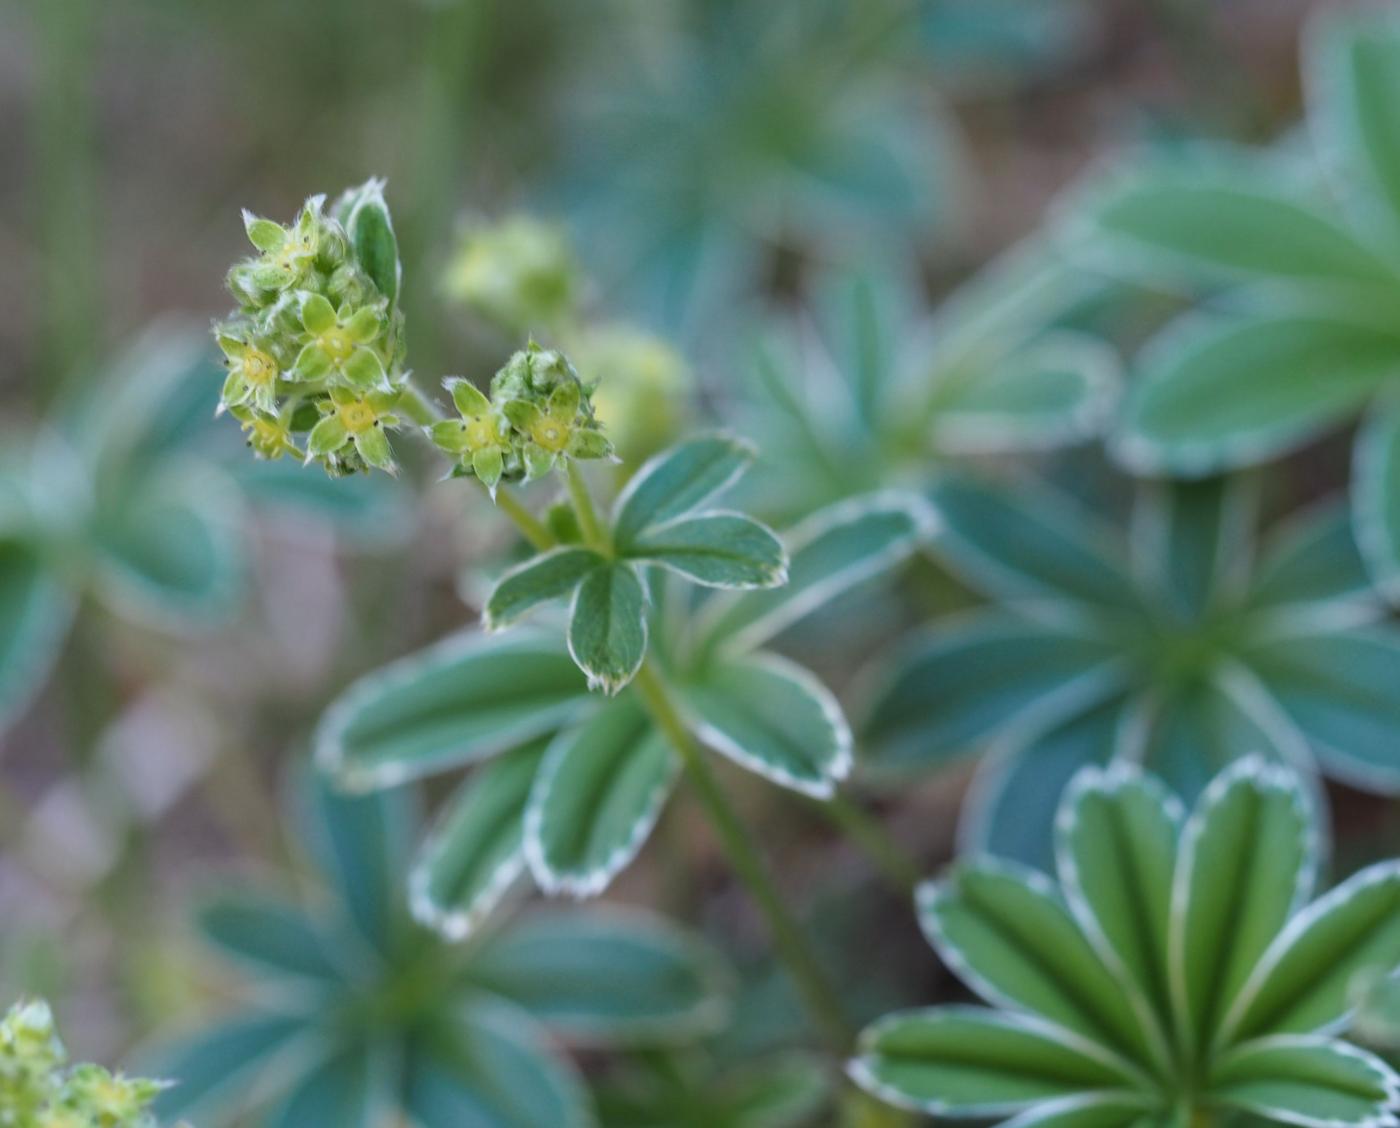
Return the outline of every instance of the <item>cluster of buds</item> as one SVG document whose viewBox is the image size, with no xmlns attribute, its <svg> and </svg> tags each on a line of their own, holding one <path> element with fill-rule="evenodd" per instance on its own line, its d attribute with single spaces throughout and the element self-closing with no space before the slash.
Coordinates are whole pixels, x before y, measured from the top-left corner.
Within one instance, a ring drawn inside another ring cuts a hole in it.
<svg viewBox="0 0 1400 1128">
<path fill-rule="evenodd" d="M 394 409 L 405 388 L 403 319 L 397 303 L 401 269 L 381 181 L 371 181 L 342 195 L 328 210 L 323 196 L 311 197 L 290 226 L 244 213 L 246 234 L 258 253 L 233 266 L 227 284 L 239 307 L 214 328 L 228 368 L 220 405 L 241 422 L 252 450 L 264 459 L 290 454 L 319 461 L 333 477 L 375 467 L 393 472 L 394 462 L 386 431 L 399 424 Z"/>
<path fill-rule="evenodd" d="M 0 1022 L 0 1125 L 4 1128 L 156 1128 L 156 1121 L 148 1107 L 166 1086 L 165 1082 L 123 1077 L 91 1064 L 66 1068 L 67 1054 L 55 1030 L 51 1011 L 45 1003 L 36 1001 L 16 1004 Z"/>
<path fill-rule="evenodd" d="M 578 268 L 565 233 L 553 226 L 522 215 L 493 224 L 464 229 L 442 279 L 445 297 L 515 337 L 533 333 L 553 334 L 564 328 L 573 315 L 578 295 Z"/>
<path fill-rule="evenodd" d="M 547 475 L 563 459 L 596 459 L 613 457 L 613 448 L 594 416 L 591 388 L 584 385 L 570 361 L 559 351 L 542 348 L 533 343 L 515 354 L 491 381 L 489 396 L 464 379 L 451 377 L 445 382 L 461 417 L 438 422 L 428 429 L 433 443 L 456 460 L 452 476 L 476 476 L 493 494 L 501 481 L 527 481 Z"/>
</svg>

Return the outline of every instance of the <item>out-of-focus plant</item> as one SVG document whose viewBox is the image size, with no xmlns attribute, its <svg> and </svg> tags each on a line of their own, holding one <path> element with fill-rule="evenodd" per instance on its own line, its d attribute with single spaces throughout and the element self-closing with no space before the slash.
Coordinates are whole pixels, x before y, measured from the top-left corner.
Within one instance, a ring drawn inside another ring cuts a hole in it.
<svg viewBox="0 0 1400 1128">
<path fill-rule="evenodd" d="M 593 1123 L 584 1082 L 551 1042 L 554 1037 L 590 1046 L 674 1046 L 711 1032 L 726 1019 L 732 977 L 720 957 L 698 939 L 641 911 L 614 909 L 528 915 L 480 935 L 470 947 L 452 947 L 408 917 L 399 879 L 418 827 L 415 807 L 404 792 L 352 798 L 335 794 L 321 781 L 308 778 L 298 793 L 296 824 L 332 896 L 295 900 L 265 892 L 232 893 L 212 900 L 198 915 L 201 934 L 252 978 L 248 1006 L 160 1055 L 179 1082 L 159 1099 L 163 1115 L 196 1114 L 204 1124 L 370 1127 L 398 1117 L 424 1128 L 457 1128 L 470 1122 L 524 1128 L 562 1128 Z"/>
<path fill-rule="evenodd" d="M 600 893 L 644 843 L 683 766 L 733 861 L 763 910 L 788 967 L 833 1044 L 845 1045 L 848 1030 L 837 998 L 702 753 L 702 743 L 786 787 L 827 800 L 851 765 L 850 731 L 835 697 L 804 668 L 761 648 L 776 632 L 852 584 L 878 575 L 910 554 L 928 530 L 927 508 L 914 496 L 881 495 L 824 512 L 795 535 L 791 554 L 769 528 L 742 514 L 708 507 L 752 461 L 752 449 L 724 435 L 704 435 L 678 445 L 641 468 L 604 520 L 579 464 L 612 451 L 591 406 L 591 392 L 562 353 L 530 344 L 496 373 L 488 394 L 462 378 L 447 381 L 459 417 L 429 421 L 421 433 L 455 461 L 450 477 L 476 478 L 517 525 L 535 553 L 500 579 L 485 605 L 486 624 L 501 629 L 542 604 L 570 601 L 564 640 L 550 632 L 522 632 L 502 640 L 470 635 L 401 661 L 354 686 L 325 716 L 317 737 L 318 762 L 351 788 L 371 789 L 494 758 L 468 781 L 414 872 L 413 903 L 419 918 L 457 937 L 467 935 L 527 867 L 545 890 L 584 896 Z M 302 312 L 321 299 L 338 325 L 362 317 L 301 284 L 327 289 L 343 262 L 322 261 L 322 247 L 349 245 L 386 280 L 399 275 L 391 224 L 374 183 L 359 204 L 376 215 L 368 242 L 357 238 L 353 207 L 344 225 L 325 217 L 314 199 L 293 229 L 249 220 L 250 237 L 269 244 L 262 257 L 236 267 L 230 281 L 237 297 L 253 292 L 256 308 L 240 324 L 246 343 L 277 359 L 319 348 Z M 333 405 L 331 389 L 350 395 L 346 373 L 329 370 L 309 386 L 293 367 L 276 406 L 290 436 L 302 396 Z M 570 500 L 541 521 L 517 498 L 510 486 L 558 474 Z M 331 475 L 392 466 L 392 449 L 376 444 L 373 458 L 327 450 L 321 460 Z M 431 420 L 435 412 L 411 387 L 395 353 L 387 392 Z M 699 605 L 679 582 L 722 591 Z M 308 456 L 316 457 L 317 435 L 334 408 L 308 437 Z"/>
<path fill-rule="evenodd" d="M 930 317 L 910 282 L 899 284 L 888 272 L 829 280 L 818 292 L 812 319 L 791 322 L 786 332 L 769 334 L 757 349 L 752 393 L 740 397 L 748 429 L 762 440 L 764 513 L 803 515 L 835 499 L 890 485 L 924 486 L 948 460 L 965 456 L 1040 452 L 1090 440 L 1111 420 L 1118 393 L 1118 363 L 1112 348 L 1087 334 L 1054 325 L 1101 285 L 1088 275 L 1073 270 L 1044 247 L 1033 242 L 1013 251 L 952 295 Z"/>
<path fill-rule="evenodd" d="M 1376 582 L 1391 597 L 1400 596 L 1400 421 L 1395 392 L 1400 353 L 1395 307 L 1400 297 L 1400 106 L 1391 76 L 1400 68 L 1400 23 L 1391 11 L 1325 13 L 1314 23 L 1305 44 L 1309 121 L 1324 176 L 1304 185 L 1268 173 L 1265 156 L 1239 153 L 1195 163 L 1132 170 L 1093 187 L 1070 228 L 1070 242 L 1102 267 L 1157 282 L 1186 282 L 1221 291 L 1204 309 L 1168 329 L 1144 351 L 1116 441 L 1121 457 L 1137 469 L 1192 477 L 1263 461 L 1296 449 L 1368 409 L 1355 449 L 1353 472 L 1356 538 Z"/>
<path fill-rule="evenodd" d="M 127 620 L 164 630 L 190 630 L 225 621 L 242 597 L 250 513 L 290 512 L 328 528 L 351 529 L 358 540 L 392 537 L 403 527 L 402 507 L 389 504 L 385 483 L 358 483 L 335 493 L 302 475 L 297 481 L 269 464 L 233 463 L 208 425 L 217 401 L 211 382 L 217 373 L 206 335 L 183 324 L 156 324 L 117 357 L 85 397 L 26 440 L 7 441 L 0 462 L 0 728 L 44 681 L 85 598 Z"/>
<path fill-rule="evenodd" d="M 784 240 L 819 258 L 842 257 L 878 244 L 896 252 L 933 232 L 949 211 L 960 164 L 935 98 L 894 61 L 889 48 L 908 12 L 891 12 L 890 5 L 821 0 L 795 7 L 727 3 L 692 3 L 666 8 L 633 4 L 601 87 L 581 87 L 574 99 L 573 145 L 566 154 L 563 195 L 586 253 L 610 286 L 623 284 L 630 307 L 647 311 L 651 323 L 688 339 L 708 329 L 765 275 L 765 255 Z"/>
<path fill-rule="evenodd" d="M 817 1115 L 828 1106 L 832 1088 L 830 1077 L 820 1060 L 799 1052 L 774 1054 L 725 1070 L 702 1050 L 683 1052 L 635 1054 L 595 1085 L 600 1120 L 604 1128 L 797 1128 L 814 1123 Z"/>
<path fill-rule="evenodd" d="M 626 474 L 678 437 L 693 408 L 692 373 L 682 357 L 666 340 L 634 325 L 595 320 L 587 314 L 586 289 L 581 268 L 563 229 L 523 215 L 497 222 L 465 228 L 446 270 L 442 286 L 448 300 L 516 341 L 525 336 L 559 348 L 573 359 L 583 383 L 591 388 L 595 407 L 608 422 L 608 432 Z"/>
<path fill-rule="evenodd" d="M 95 1064 L 69 1064 L 69 1055 L 57 1033 L 49 1006 L 41 1001 L 15 1003 L 0 1022 L 0 1123 L 10 1128 L 156 1128 L 157 1123 L 149 1106 L 169 1083 L 115 1074 Z"/>
<path fill-rule="evenodd" d="M 1353 542 L 1345 504 L 1332 500 L 1302 513 L 1269 537 L 1255 554 L 1257 484 L 1248 478 L 1139 484 L 1128 535 L 1044 485 L 1020 479 L 1002 486 L 950 476 L 932 494 L 942 522 L 936 550 L 959 577 L 994 603 L 938 624 L 895 656 L 876 688 L 863 730 L 874 772 L 925 770 L 977 749 L 989 751 L 962 820 L 965 845 L 1043 865 L 1060 789 L 1080 767 L 1114 758 L 1147 763 L 1185 797 L 1194 796 L 1229 759 L 1259 750 L 1374 792 L 1400 791 L 1400 764 L 1392 738 L 1400 719 L 1390 681 L 1400 655 L 1400 630 L 1387 621 Z"/>
<path fill-rule="evenodd" d="M 1363 1044 L 1376 1049 L 1392 1059 L 1400 1052 L 1400 973 L 1379 971 L 1357 977 L 1352 983 L 1352 993 L 1355 1009 L 1349 1028 L 1351 1036 Z"/>
<path fill-rule="evenodd" d="M 1255 1119 L 1310 1128 L 1389 1125 L 1400 1105 L 1400 1079 L 1385 1062 L 1336 1035 L 1352 1009 L 1349 987 L 1353 977 L 1400 963 L 1400 862 L 1380 862 L 1312 902 L 1318 844 L 1301 784 L 1292 771 L 1244 759 L 1214 779 L 1188 819 L 1178 799 L 1160 782 L 1128 765 L 1079 773 L 1057 819 L 1057 880 L 1001 860 L 970 858 L 918 893 L 919 922 L 945 964 L 991 1007 L 944 1006 L 889 1015 L 866 1029 L 850 1073 L 860 1084 L 894 1104 L 940 1116 L 1116 1126 Z"/>
</svg>

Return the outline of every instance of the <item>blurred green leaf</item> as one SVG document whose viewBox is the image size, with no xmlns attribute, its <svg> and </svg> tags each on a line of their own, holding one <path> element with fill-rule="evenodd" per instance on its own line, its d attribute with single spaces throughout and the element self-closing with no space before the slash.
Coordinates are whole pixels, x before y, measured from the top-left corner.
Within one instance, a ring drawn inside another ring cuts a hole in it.
<svg viewBox="0 0 1400 1128">
<path fill-rule="evenodd" d="M 25 705 L 49 673 L 62 644 L 73 610 L 72 598 L 58 580 L 48 560 L 36 544 L 29 540 L 0 533 L 0 731 Z"/>
</svg>

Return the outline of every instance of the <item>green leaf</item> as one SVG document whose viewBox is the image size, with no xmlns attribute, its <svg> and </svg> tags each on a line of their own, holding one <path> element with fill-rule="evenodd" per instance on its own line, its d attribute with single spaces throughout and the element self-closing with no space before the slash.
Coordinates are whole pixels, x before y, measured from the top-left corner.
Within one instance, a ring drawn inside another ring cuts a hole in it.
<svg viewBox="0 0 1400 1128">
<path fill-rule="evenodd" d="M 917 551 L 933 532 L 934 517 L 927 503 L 913 494 L 888 491 L 839 502 L 810 516 L 783 537 L 788 549 L 788 582 L 780 588 L 716 597 L 707 608 L 704 629 L 706 638 L 736 651 L 754 649 L 805 616 L 836 601 L 843 593 L 892 569 Z"/>
<path fill-rule="evenodd" d="M 383 196 L 383 181 L 370 181 L 359 190 L 345 223 L 354 248 L 356 259 L 379 291 L 387 298 L 392 308 L 397 299 L 401 274 L 398 248 L 388 209 Z"/>
<path fill-rule="evenodd" d="M 323 987 L 339 982 L 343 978 L 333 956 L 333 946 L 323 930 L 297 907 L 269 897 L 241 895 L 221 897 L 202 907 L 198 914 L 198 925 L 205 938 L 225 953 L 257 973 L 286 976 Z"/>
<path fill-rule="evenodd" d="M 644 530 L 692 511 L 731 485 L 753 460 L 755 452 L 752 446 L 734 437 L 722 434 L 709 434 L 688 440 L 649 460 L 629 482 L 614 506 L 614 539 L 620 550 L 626 550 Z"/>
<path fill-rule="evenodd" d="M 251 1086 L 257 1083 L 275 1057 L 289 1051 L 300 1037 L 307 1036 L 308 1018 L 296 1015 L 255 1013 L 228 1017 L 222 1023 L 200 1036 L 154 1052 L 150 1064 L 156 1075 L 178 1079 L 175 1085 L 160 1094 L 153 1108 L 163 1121 L 186 1117 L 197 1118 L 200 1122 L 218 1120 L 232 1123 L 234 1115 L 245 1110 Z"/>
<path fill-rule="evenodd" d="M 1304 52 L 1310 117 L 1315 123 L 1326 158 L 1340 165 L 1338 182 L 1354 194 L 1358 188 L 1365 198 L 1353 200 L 1365 216 L 1388 225 L 1392 234 L 1400 217 L 1400 91 L 1400 26 L 1389 11 L 1361 9 L 1338 11 L 1316 21 L 1305 41 Z"/>
<path fill-rule="evenodd" d="M 1353 282 L 1393 288 L 1398 280 L 1393 266 L 1328 216 L 1266 185 L 1264 168 L 1246 166 L 1175 170 L 1162 168 L 1121 178 L 1088 204 L 1082 216 L 1090 230 L 1084 235 L 1106 263 L 1160 279 L 1164 272 L 1203 282 L 1276 278 L 1305 283 Z"/>
<path fill-rule="evenodd" d="M 946 965 L 984 999 L 1006 1009 L 1039 1017 L 1077 1037 L 1100 1045 L 1131 1050 L 1139 1061 L 1151 1053 L 1142 1017 L 1125 995 L 1122 983 L 1107 970 L 1099 953 L 1090 945 L 1056 891 L 1042 873 L 1008 862 L 986 859 L 958 862 L 944 879 L 920 887 L 917 897 L 920 925 Z"/>
<path fill-rule="evenodd" d="M 1218 775 L 1206 790 L 1183 830 L 1168 941 L 1168 980 L 1178 1027 L 1189 1046 L 1210 1046 L 1225 1016 L 1265 951 L 1310 894 L 1315 875 L 1317 846 L 1306 799 L 1296 774 L 1253 757 L 1240 761 Z"/>
<path fill-rule="evenodd" d="M 634 567 L 624 563 L 615 563 L 594 571 L 579 585 L 574 597 L 568 634 L 568 650 L 576 664 L 586 675 L 589 689 L 614 695 L 633 678 L 644 659 L 647 644 L 646 593 Z"/>
<path fill-rule="evenodd" d="M 1340 631 L 1298 629 L 1253 643 L 1241 656 L 1266 684 L 1273 699 L 1299 730 L 1326 773 L 1364 790 L 1386 794 L 1400 794 L 1400 758 L 1396 749 L 1396 732 L 1400 730 L 1400 700 L 1396 693 L 1395 671 L 1400 667 L 1400 629 L 1389 623 Z"/>
<path fill-rule="evenodd" d="M 698 739 L 744 767 L 783 786 L 820 798 L 829 798 L 851 769 L 852 736 L 837 699 L 810 672 L 775 654 L 763 653 L 716 662 L 679 685 L 682 711 Z"/>
<path fill-rule="evenodd" d="M 1400 965 L 1400 862 L 1391 861 L 1370 866 L 1311 904 L 1291 920 L 1261 960 L 1225 1022 L 1222 1033 L 1240 1040 L 1276 1033 L 1306 1034 L 1324 1031 L 1343 1019 L 1353 1006 L 1352 988 L 1361 976 L 1389 971 Z"/>
<path fill-rule="evenodd" d="M 1376 585 L 1392 603 L 1400 602 L 1400 400 L 1386 396 L 1367 416 L 1355 442 L 1353 460 L 1353 509 L 1356 543 Z"/>
<path fill-rule="evenodd" d="M 304 1128 L 309 1125 L 334 1125 L 338 1128 L 373 1128 L 383 1122 L 390 1082 L 386 1063 L 366 1045 L 353 1045 L 331 1055 L 300 1073 L 296 1083 L 283 1101 L 267 1118 L 267 1128 Z"/>
<path fill-rule="evenodd" d="M 766 526 L 744 515 L 714 512 L 676 519 L 644 531 L 625 549 L 624 556 L 668 569 L 704 586 L 734 589 L 770 588 L 782 585 L 786 580 L 787 557 L 781 541 Z"/>
<path fill-rule="evenodd" d="M 1140 603 L 1123 547 L 1070 502 L 1040 486 L 1025 482 L 1003 487 L 977 482 L 967 476 L 949 476 L 936 485 L 931 496 L 944 525 L 935 543 L 936 551 L 973 587 L 1010 601 L 1065 599 L 1123 610 L 1136 610 Z"/>
<path fill-rule="evenodd" d="M 505 1128 L 591 1128 L 586 1089 L 571 1066 L 549 1050 L 535 1024 L 514 1007 L 484 999 L 475 1000 L 464 1018 L 423 1033 L 409 1046 L 403 1068 L 404 1103 L 416 1128 L 461 1128 L 478 1125 Z"/>
<path fill-rule="evenodd" d="M 1097 435 L 1110 416 L 1119 388 L 1119 365 L 1114 351 L 1094 338 L 1065 332 L 1046 335 L 957 383 L 940 389 L 931 438 L 936 448 L 944 452 L 973 454 L 1052 449 Z"/>
<path fill-rule="evenodd" d="M 951 1006 L 901 1012 L 885 1017 L 862 1031 L 857 1056 L 849 1067 L 852 1077 L 869 1091 L 896 1106 L 936 1116 L 991 1118 L 1007 1116 L 1049 1101 L 1091 1092 L 1129 1099 L 1140 1082 L 1128 1066 L 1106 1050 L 1055 1026 L 977 1008 Z M 1144 1093 L 1139 1098 L 1145 1111 L 1151 1097 Z"/>
<path fill-rule="evenodd" d="M 1238 476 L 1185 482 L 1145 483 L 1139 487 L 1133 515 L 1133 550 L 1135 567 L 1147 589 L 1155 592 L 1162 608 L 1187 621 L 1201 619 L 1223 600 L 1238 594 L 1246 579 L 1252 560 L 1252 543 L 1257 521 L 1257 492 L 1253 482 Z"/>
<path fill-rule="evenodd" d="M 57 656 L 73 612 L 72 598 L 56 581 L 38 547 L 20 539 L 0 536 L 0 729 L 24 707 L 46 677 Z"/>
<path fill-rule="evenodd" d="M 1345 601 L 1367 605 L 1375 602 L 1370 580 L 1353 536 L 1351 514 L 1344 500 L 1327 500 L 1305 509 L 1279 527 L 1263 544 L 1260 560 L 1251 581 L 1248 597 L 1251 608 L 1274 610 Z"/>
<path fill-rule="evenodd" d="M 1299 313 L 1225 319 L 1200 315 L 1184 320 L 1156 340 L 1129 390 L 1117 449 L 1135 469 L 1195 476 L 1260 461 L 1301 445 L 1355 413 L 1388 379 L 1400 373 L 1400 334 L 1337 316 Z"/>
<path fill-rule="evenodd" d="M 488 630 L 498 630 L 508 626 L 537 605 L 571 594 L 588 575 L 606 562 L 599 554 L 589 549 L 561 547 L 530 558 L 506 572 L 496 584 L 487 600 L 484 610 L 485 623 Z"/>
<path fill-rule="evenodd" d="M 113 483 L 99 503 L 91 534 L 96 552 L 98 586 L 105 600 L 127 615 L 164 627 L 221 620 L 232 613 L 241 595 L 246 564 L 237 522 L 240 511 L 238 495 L 221 475 L 204 468 L 164 465 L 135 479 Z"/>
<path fill-rule="evenodd" d="M 1345 1125 L 1370 1128 L 1387 1122 L 1400 1091 L 1400 1077 L 1379 1059 L 1352 1046 L 1328 1038 L 1286 1037 L 1266 1038 L 1234 1048 L 1211 1065 L 1207 1094 L 1212 1101 L 1253 1115 L 1310 1128 L 1338 1128 Z"/>
<path fill-rule="evenodd" d="M 721 1087 L 721 1100 L 728 1112 L 730 1128 L 798 1128 L 811 1123 L 825 1106 L 832 1088 L 832 1082 L 821 1062 L 808 1053 L 791 1052 L 769 1061 L 750 1066 L 738 1072 Z"/>
<path fill-rule="evenodd" d="M 444 815 L 416 857 L 409 883 L 411 908 L 415 919 L 452 940 L 461 940 L 472 934 L 524 873 L 524 818 L 529 795 L 548 741 L 540 740 L 500 757 L 475 771 L 449 802 Z"/>
<path fill-rule="evenodd" d="M 554 1032 L 574 1043 L 597 1045 L 644 1043 L 649 1046 L 688 1041 L 716 1031 L 726 1020 L 734 987 L 728 968 L 718 953 L 695 937 L 655 915 L 634 909 L 541 910 L 495 935 L 473 959 L 470 977 L 484 988 L 518 1003 Z"/>
<path fill-rule="evenodd" d="M 1126 976 L 1149 1003 L 1160 1030 L 1169 1029 L 1170 1015 L 1166 977 L 1166 949 L 1178 839 L 1184 816 L 1182 804 L 1155 779 L 1134 768 L 1118 764 L 1105 771 L 1091 766 L 1078 773 L 1065 795 L 1056 829 L 1057 874 L 1074 918 L 1111 967 Z"/>
<path fill-rule="evenodd" d="M 584 703 L 585 684 L 556 638 L 517 630 L 507 638 L 489 638 L 473 633 L 462 634 L 394 663 L 357 681 L 329 707 L 317 729 L 315 742 L 317 762 L 353 786 L 388 786 L 487 758 L 557 729 Z"/>
<path fill-rule="evenodd" d="M 405 790 L 363 796 L 338 793 L 324 774 L 308 767 L 301 787 L 293 792 L 295 825 L 339 897 L 350 923 L 381 953 L 389 953 L 402 934 L 405 917 L 401 882 L 419 820 L 415 798 Z"/>
<path fill-rule="evenodd" d="M 1093 701 L 1059 719 L 1010 735 L 994 755 L 983 759 L 965 804 L 958 830 L 959 842 L 963 851 L 982 851 L 1050 871 L 1053 861 L 1053 828 L 1062 792 L 1082 767 L 1103 764 L 1111 757 L 1123 725 L 1131 712 L 1131 699 L 1110 691 L 1104 699 Z"/>
<path fill-rule="evenodd" d="M 930 629 L 927 636 L 898 652 L 874 689 L 862 731 L 865 766 L 889 775 L 921 771 L 971 753 L 1002 732 L 1034 726 L 1083 707 L 1085 703 L 1110 692 L 1121 677 L 1120 649 L 1110 642 L 1012 615 L 993 611 L 971 613 Z"/>
<path fill-rule="evenodd" d="M 675 753 L 631 694 L 602 705 L 576 727 L 562 732 L 551 747 L 534 784 L 526 814 L 525 850 L 535 879 L 547 893 L 567 892 L 577 897 L 596 896 L 633 859 L 653 827 L 672 788 L 678 767 Z"/>
</svg>

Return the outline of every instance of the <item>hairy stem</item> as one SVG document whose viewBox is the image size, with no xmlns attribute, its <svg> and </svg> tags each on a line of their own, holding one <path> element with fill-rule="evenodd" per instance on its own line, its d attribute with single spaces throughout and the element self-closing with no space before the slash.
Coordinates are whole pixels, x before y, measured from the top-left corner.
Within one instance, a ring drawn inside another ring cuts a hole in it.
<svg viewBox="0 0 1400 1128">
<path fill-rule="evenodd" d="M 421 426 L 428 426 L 443 419 L 443 415 L 439 408 L 418 389 L 411 381 L 406 381 L 398 402 L 397 406 L 408 419 Z"/>
<path fill-rule="evenodd" d="M 609 540 L 603 529 L 587 484 L 576 462 L 572 459 L 566 459 L 566 476 L 571 500 L 579 521 L 581 531 L 585 541 L 589 546 L 605 552 L 610 552 Z"/>
<path fill-rule="evenodd" d="M 524 538 L 537 550 L 541 552 L 547 551 L 556 546 L 556 539 L 547 526 L 532 514 L 507 486 L 502 485 L 497 488 L 495 496 L 495 503 L 498 509 L 511 519 Z"/>
<path fill-rule="evenodd" d="M 820 963 L 782 899 L 758 851 L 679 715 L 665 680 L 650 659 L 646 659 L 633 683 L 658 727 L 678 753 L 732 865 L 765 916 L 778 953 L 793 978 L 811 1014 L 838 1053 L 848 1052 L 854 1035 L 839 998 Z"/>
</svg>

